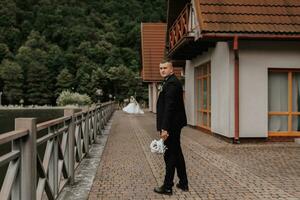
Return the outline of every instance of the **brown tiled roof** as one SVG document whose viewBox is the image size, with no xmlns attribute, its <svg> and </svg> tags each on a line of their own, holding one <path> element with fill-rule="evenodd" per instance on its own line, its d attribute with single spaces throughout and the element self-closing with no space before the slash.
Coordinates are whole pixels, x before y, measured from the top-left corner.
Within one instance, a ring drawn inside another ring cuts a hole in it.
<svg viewBox="0 0 300 200">
<path fill-rule="evenodd" d="M 142 68 L 141 73 L 143 81 L 152 82 L 161 81 L 162 79 L 159 72 L 159 65 L 162 61 L 164 57 L 165 44 L 166 34 L 166 23 L 141 23 L 141 39 L 142 47 L 141 52 L 142 50 Z M 182 68 L 174 68 L 175 74 L 180 77 Z"/>
<path fill-rule="evenodd" d="M 159 72 L 159 64 L 163 59 L 164 55 L 166 31 L 166 24 L 164 23 L 142 23 L 141 26 L 141 36 L 142 50 L 141 48 L 142 54 L 142 75 L 143 81 L 157 81 L 161 80 L 161 78 Z"/>
<path fill-rule="evenodd" d="M 200 22 L 200 28 L 203 33 L 265 33 L 288 34 L 300 34 L 300 0 L 197 0 L 196 9 L 199 14 L 198 18 Z"/>
</svg>

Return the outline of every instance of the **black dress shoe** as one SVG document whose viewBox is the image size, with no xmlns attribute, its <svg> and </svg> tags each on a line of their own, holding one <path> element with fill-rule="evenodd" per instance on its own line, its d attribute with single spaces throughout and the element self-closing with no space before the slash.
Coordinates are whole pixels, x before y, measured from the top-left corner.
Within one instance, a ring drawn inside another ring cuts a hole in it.
<svg viewBox="0 0 300 200">
<path fill-rule="evenodd" d="M 161 194 L 170 195 L 172 195 L 172 189 L 165 188 L 164 184 L 163 186 L 159 187 L 155 187 L 154 190 L 154 192 Z"/>
<path fill-rule="evenodd" d="M 176 187 L 184 191 L 189 191 L 189 189 L 188 185 L 182 185 L 178 183 L 177 182 Z"/>
</svg>

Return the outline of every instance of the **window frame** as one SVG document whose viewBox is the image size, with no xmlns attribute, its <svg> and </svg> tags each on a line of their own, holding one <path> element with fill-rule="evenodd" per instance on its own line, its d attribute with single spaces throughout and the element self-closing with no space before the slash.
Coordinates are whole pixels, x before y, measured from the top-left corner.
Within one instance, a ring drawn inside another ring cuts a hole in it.
<svg viewBox="0 0 300 200">
<path fill-rule="evenodd" d="M 196 122 L 196 126 L 202 128 L 206 130 L 211 131 L 211 65 L 210 61 L 200 65 L 195 68 L 196 91 L 196 118 L 197 118 Z M 204 80 L 206 80 L 206 108 L 204 108 Z M 204 114 L 206 114 L 206 125 L 204 122 Z M 199 81 L 201 81 L 201 89 L 199 87 Z M 201 121 L 199 124 L 199 120 L 200 116 L 202 116 Z M 204 69 L 206 69 L 206 74 L 204 74 Z M 201 93 L 199 95 L 200 89 Z"/>
<path fill-rule="evenodd" d="M 298 72 L 299 74 L 300 70 L 300 69 L 289 69 L 291 68 L 279 69 L 269 68 L 268 71 L 268 82 L 269 80 L 269 74 L 272 73 L 279 73 L 286 72 L 288 76 L 288 111 L 286 112 L 281 112 L 275 111 L 277 112 L 270 112 L 268 109 L 268 125 L 269 123 L 270 116 L 287 116 L 288 118 L 288 130 L 286 131 L 269 131 L 269 127 L 268 130 L 268 135 L 269 137 L 278 136 L 282 136 L 291 137 L 300 136 L 300 131 L 293 131 L 293 126 L 292 122 L 294 116 L 300 116 L 300 112 L 293 112 L 293 106 L 292 108 L 293 102 L 293 73 Z M 268 96 L 268 105 L 269 103 L 270 98 Z"/>
</svg>

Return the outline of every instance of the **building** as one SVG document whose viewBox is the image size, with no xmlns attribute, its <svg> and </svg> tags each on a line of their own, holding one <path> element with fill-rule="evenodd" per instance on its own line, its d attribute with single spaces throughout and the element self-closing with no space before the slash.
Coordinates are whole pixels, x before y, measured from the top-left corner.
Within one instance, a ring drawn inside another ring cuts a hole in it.
<svg viewBox="0 0 300 200">
<path fill-rule="evenodd" d="M 165 54 L 166 32 L 166 23 L 141 23 L 141 43 L 142 65 L 141 74 L 143 82 L 147 82 L 148 84 L 149 101 L 148 102 L 149 110 L 156 113 L 156 103 L 158 96 L 158 90 L 160 82 L 163 80 L 159 72 L 159 65 L 164 59 Z M 176 76 L 180 77 L 182 74 L 182 68 L 176 66 L 174 69 Z"/>
<path fill-rule="evenodd" d="M 208 0 L 168 0 L 167 21 L 167 37 L 166 44 L 167 55 L 171 60 L 185 60 L 185 96 L 188 124 L 197 127 L 210 133 L 214 133 L 237 141 L 241 138 L 296 137 L 300 137 L 300 14 L 300 1 L 290 0 Z"/>
</svg>

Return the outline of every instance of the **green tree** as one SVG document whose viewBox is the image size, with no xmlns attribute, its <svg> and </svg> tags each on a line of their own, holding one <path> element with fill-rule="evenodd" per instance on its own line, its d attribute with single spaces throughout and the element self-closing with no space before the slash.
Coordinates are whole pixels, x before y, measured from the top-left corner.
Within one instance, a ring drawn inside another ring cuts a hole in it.
<svg viewBox="0 0 300 200">
<path fill-rule="evenodd" d="M 30 35 L 28 36 L 27 41 L 26 41 L 24 46 L 29 47 L 33 49 L 40 49 L 46 51 L 48 49 L 48 45 L 46 41 L 46 38 L 43 36 L 37 31 L 31 31 Z"/>
<path fill-rule="evenodd" d="M 21 67 L 16 63 L 12 61 L 8 60 L 3 60 L 3 61 L 0 66 L 0 76 L 4 82 L 4 86 L 3 91 L 5 96 L 9 103 L 10 104 L 18 104 L 21 99 L 22 99 L 23 93 L 22 87 L 23 83 L 23 73 Z"/>
<path fill-rule="evenodd" d="M 21 34 L 16 22 L 16 16 L 17 8 L 15 2 L 11 0 L 1 0 L 0 3 L 0 33 L 1 31 L 0 38 L 0 43 L 6 43 L 9 48 L 9 49 L 14 50 L 20 45 L 21 41 Z"/>
<path fill-rule="evenodd" d="M 86 73 L 84 68 L 79 68 L 76 75 L 77 88 L 76 91 L 82 94 L 86 94 L 91 95 L 93 91 L 92 89 L 91 78 L 91 77 L 87 72 Z"/>
<path fill-rule="evenodd" d="M 43 65 L 45 65 L 46 64 L 47 56 L 48 45 L 44 37 L 39 34 L 39 32 L 33 31 L 32 31 L 28 37 L 24 45 L 19 48 L 16 57 L 17 62 L 21 65 L 24 70 L 27 71 L 28 65 L 33 61 L 37 62 Z"/>
<path fill-rule="evenodd" d="M 24 79 L 25 77 L 24 85 L 25 85 L 24 89 L 24 93 L 28 95 L 25 96 L 25 101 L 32 104 L 36 103 L 39 105 L 50 104 L 54 94 L 50 92 L 51 86 L 52 81 L 50 77 L 49 71 L 46 65 L 47 64 L 48 50 L 48 45 L 44 37 L 39 34 L 41 33 L 32 30 L 25 43 L 25 44 L 18 49 L 16 57 L 16 61 L 20 64 L 24 72 Z M 35 84 L 39 83 L 44 84 L 39 88 Z M 40 96 L 42 98 L 39 102 L 37 98 Z M 42 94 L 42 92 L 43 91 L 46 93 Z M 43 70 L 40 72 L 37 70 Z"/>
<path fill-rule="evenodd" d="M 57 77 L 57 81 L 56 86 L 57 87 L 56 92 L 57 97 L 62 91 L 67 90 L 72 91 L 73 86 L 74 82 L 74 78 L 72 74 L 71 74 L 67 68 L 64 68 L 59 74 Z"/>
<path fill-rule="evenodd" d="M 17 8 L 15 2 L 11 0 L 1 0 L 0 3 L 0 26 L 5 27 L 15 26 L 16 24 L 16 10 Z"/>
<path fill-rule="evenodd" d="M 78 46 L 77 51 L 80 55 L 84 55 L 85 56 L 90 60 L 94 62 L 99 64 L 103 64 L 104 63 L 106 58 L 110 55 L 111 47 L 112 49 L 112 44 L 108 42 L 103 40 L 98 42 L 94 45 L 92 45 L 92 42 L 86 42 L 88 41 L 83 42 Z"/>
<path fill-rule="evenodd" d="M 122 65 L 118 67 L 113 67 L 108 70 L 108 77 L 112 87 L 110 92 L 115 96 L 118 101 L 122 100 L 125 98 L 134 94 L 134 92 L 131 87 L 132 85 L 136 84 L 134 74 L 131 70 L 126 67 Z"/>
<path fill-rule="evenodd" d="M 117 47 L 114 46 L 111 51 L 109 56 L 106 60 L 105 63 L 105 67 L 107 68 L 111 68 L 109 67 L 115 66 L 124 65 L 124 60 L 122 59 L 122 55 L 121 48 Z"/>
<path fill-rule="evenodd" d="M 0 64 L 2 60 L 5 59 L 12 59 L 13 57 L 13 55 L 10 51 L 7 45 L 3 43 L 0 43 Z"/>
<path fill-rule="evenodd" d="M 93 70 L 91 78 L 91 83 L 92 93 L 91 95 L 93 100 L 96 101 L 97 101 L 99 97 L 98 97 L 96 93 L 97 89 L 101 89 L 103 93 L 103 96 L 101 97 L 101 101 L 103 101 L 104 95 L 108 94 L 108 89 L 107 91 L 108 85 L 108 80 L 107 73 L 103 72 L 105 71 L 100 68 L 96 68 L 98 69 Z"/>
<path fill-rule="evenodd" d="M 49 73 L 48 69 L 43 65 L 37 62 L 32 61 L 29 65 L 28 71 L 27 74 L 27 97 L 28 103 L 36 105 L 43 105 L 50 104 L 51 102 L 51 98 L 52 94 L 48 87 Z"/>
<path fill-rule="evenodd" d="M 49 71 L 49 75 L 48 88 L 52 91 L 56 91 L 57 89 L 56 85 L 57 83 L 57 76 L 58 76 L 60 72 L 66 64 L 63 52 L 58 45 L 50 45 L 49 48 L 46 60 L 46 67 L 47 67 Z M 57 97 L 58 94 L 57 93 L 53 93 L 51 100 L 51 104 L 55 105 Z"/>
</svg>

